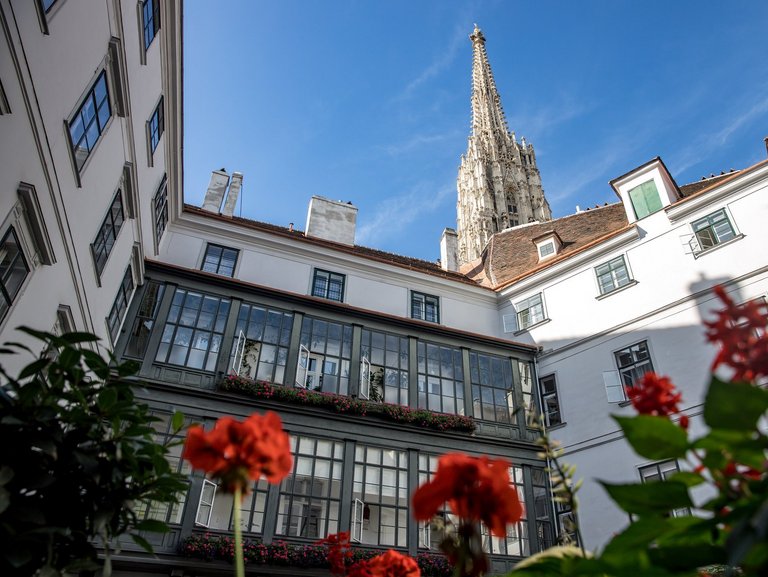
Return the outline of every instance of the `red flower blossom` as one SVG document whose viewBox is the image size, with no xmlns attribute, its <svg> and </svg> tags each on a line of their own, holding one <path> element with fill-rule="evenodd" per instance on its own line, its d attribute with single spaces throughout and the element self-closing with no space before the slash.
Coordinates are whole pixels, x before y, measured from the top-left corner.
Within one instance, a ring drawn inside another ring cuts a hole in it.
<svg viewBox="0 0 768 577">
<path fill-rule="evenodd" d="M 668 377 L 659 376 L 652 372 L 648 372 L 639 380 L 634 385 L 626 388 L 626 392 L 636 410 L 641 414 L 661 416 L 666 416 L 679 412 L 678 404 L 682 399 L 681 393 L 675 391 L 675 387 Z"/>
<path fill-rule="evenodd" d="M 328 546 L 327 560 L 333 575 L 344 575 L 346 571 L 346 561 L 352 558 L 352 551 L 350 541 L 350 532 L 342 532 L 337 534 L 333 534 L 318 542 L 318 544 Z"/>
<path fill-rule="evenodd" d="M 183 455 L 195 469 L 200 469 L 221 480 L 222 489 L 227 492 L 233 492 L 237 486 L 247 491 L 249 480 L 258 480 L 263 474 L 270 483 L 277 483 L 291 471 L 292 463 L 288 436 L 282 428 L 280 417 L 276 413 L 268 412 L 264 415 L 254 414 L 240 422 L 230 417 L 221 417 L 210 432 L 206 433 L 202 427 L 194 426 L 189 429 Z"/>
<path fill-rule="evenodd" d="M 713 363 L 712 371 L 722 364 L 734 369 L 733 381 L 753 381 L 760 377 L 768 375 L 768 333 L 765 328 L 768 323 L 768 305 L 763 301 L 753 300 L 737 306 L 721 286 L 715 286 L 714 291 L 726 307 L 718 312 L 716 320 L 704 323 L 707 328 L 706 337 L 708 341 L 720 344 L 720 350 Z"/>
<path fill-rule="evenodd" d="M 430 520 L 443 505 L 447 501 L 453 512 L 461 518 L 485 523 L 492 534 L 502 537 L 506 535 L 506 526 L 519 520 L 522 515 L 522 508 L 516 490 L 510 486 L 508 469 L 510 464 L 502 459 L 491 459 L 485 456 L 479 458 L 457 453 L 442 456 L 439 461 L 437 472 L 432 480 L 418 488 L 413 496 L 413 505 L 414 515 L 417 520 Z"/>
<path fill-rule="evenodd" d="M 349 573 L 349 577 L 420 577 L 421 573 L 417 562 L 413 558 L 389 549 L 386 553 L 358 563 L 351 567 Z"/>
</svg>

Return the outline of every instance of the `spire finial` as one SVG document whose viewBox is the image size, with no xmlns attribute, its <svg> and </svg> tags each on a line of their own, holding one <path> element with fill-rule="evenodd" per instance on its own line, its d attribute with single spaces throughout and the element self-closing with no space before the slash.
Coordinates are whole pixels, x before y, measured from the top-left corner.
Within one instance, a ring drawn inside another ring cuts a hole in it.
<svg viewBox="0 0 768 577">
<path fill-rule="evenodd" d="M 479 42 L 484 44 L 485 38 L 482 32 L 478 26 L 475 22 L 473 33 L 469 36 L 470 40 L 474 43 Z"/>
</svg>

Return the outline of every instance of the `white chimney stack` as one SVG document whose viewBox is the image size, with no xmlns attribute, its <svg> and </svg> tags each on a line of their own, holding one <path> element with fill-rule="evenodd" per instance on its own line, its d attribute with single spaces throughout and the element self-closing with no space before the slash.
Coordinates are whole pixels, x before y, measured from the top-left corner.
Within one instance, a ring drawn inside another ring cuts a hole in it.
<svg viewBox="0 0 768 577">
<path fill-rule="evenodd" d="M 243 179 L 243 174 L 239 172 L 233 172 L 229 189 L 221 214 L 232 217 L 241 191 Z"/>
<path fill-rule="evenodd" d="M 354 247 L 356 220 L 358 209 L 350 203 L 346 203 L 339 201 L 334 201 L 318 196 L 313 196 L 310 201 L 305 232 L 305 236 L 325 239 Z"/>
<path fill-rule="evenodd" d="M 443 270 L 456 272 L 458 269 L 458 239 L 456 231 L 451 228 L 445 228 L 442 234 L 440 245 L 441 257 L 440 262 Z"/>
<path fill-rule="evenodd" d="M 206 192 L 202 208 L 204 210 L 218 214 L 220 210 L 229 181 L 229 177 L 224 168 L 212 172 L 210 183 Z"/>
</svg>

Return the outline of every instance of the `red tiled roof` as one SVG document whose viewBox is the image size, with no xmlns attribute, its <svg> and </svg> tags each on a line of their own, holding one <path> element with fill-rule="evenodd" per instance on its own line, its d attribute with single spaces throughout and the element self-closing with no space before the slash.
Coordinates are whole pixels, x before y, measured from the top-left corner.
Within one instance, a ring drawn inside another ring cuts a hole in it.
<svg viewBox="0 0 768 577">
<path fill-rule="evenodd" d="M 687 197 L 697 193 L 702 190 L 720 183 L 724 179 L 735 175 L 741 172 L 741 170 L 732 170 L 727 173 L 722 173 L 719 175 L 713 175 L 709 177 L 702 177 L 702 179 L 698 181 L 684 185 L 679 187 L 683 197 Z"/>
</svg>

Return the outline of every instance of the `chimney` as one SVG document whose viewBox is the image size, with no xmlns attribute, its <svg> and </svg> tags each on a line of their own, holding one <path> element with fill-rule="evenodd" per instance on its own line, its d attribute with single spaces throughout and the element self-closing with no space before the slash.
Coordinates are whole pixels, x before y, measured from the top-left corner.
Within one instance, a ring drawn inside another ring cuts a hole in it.
<svg viewBox="0 0 768 577">
<path fill-rule="evenodd" d="M 456 231 L 451 228 L 445 228 L 442 234 L 440 245 L 441 256 L 440 261 L 442 270 L 457 272 L 458 270 L 458 239 Z"/>
<path fill-rule="evenodd" d="M 218 214 L 219 213 L 226 189 L 229 182 L 229 177 L 224 168 L 212 172 L 210 183 L 206 192 L 202 208 L 204 210 Z"/>
<path fill-rule="evenodd" d="M 768 136 L 764 138 L 765 148 L 766 148 L 766 152 L 768 155 Z"/>
<path fill-rule="evenodd" d="M 305 232 L 306 237 L 314 237 L 354 246 L 356 221 L 358 209 L 350 203 L 346 203 L 339 201 L 334 201 L 318 196 L 313 196 L 310 201 Z"/>
<path fill-rule="evenodd" d="M 221 214 L 232 217 L 241 191 L 243 178 L 243 174 L 239 172 L 233 172 L 229 189 Z"/>
</svg>

